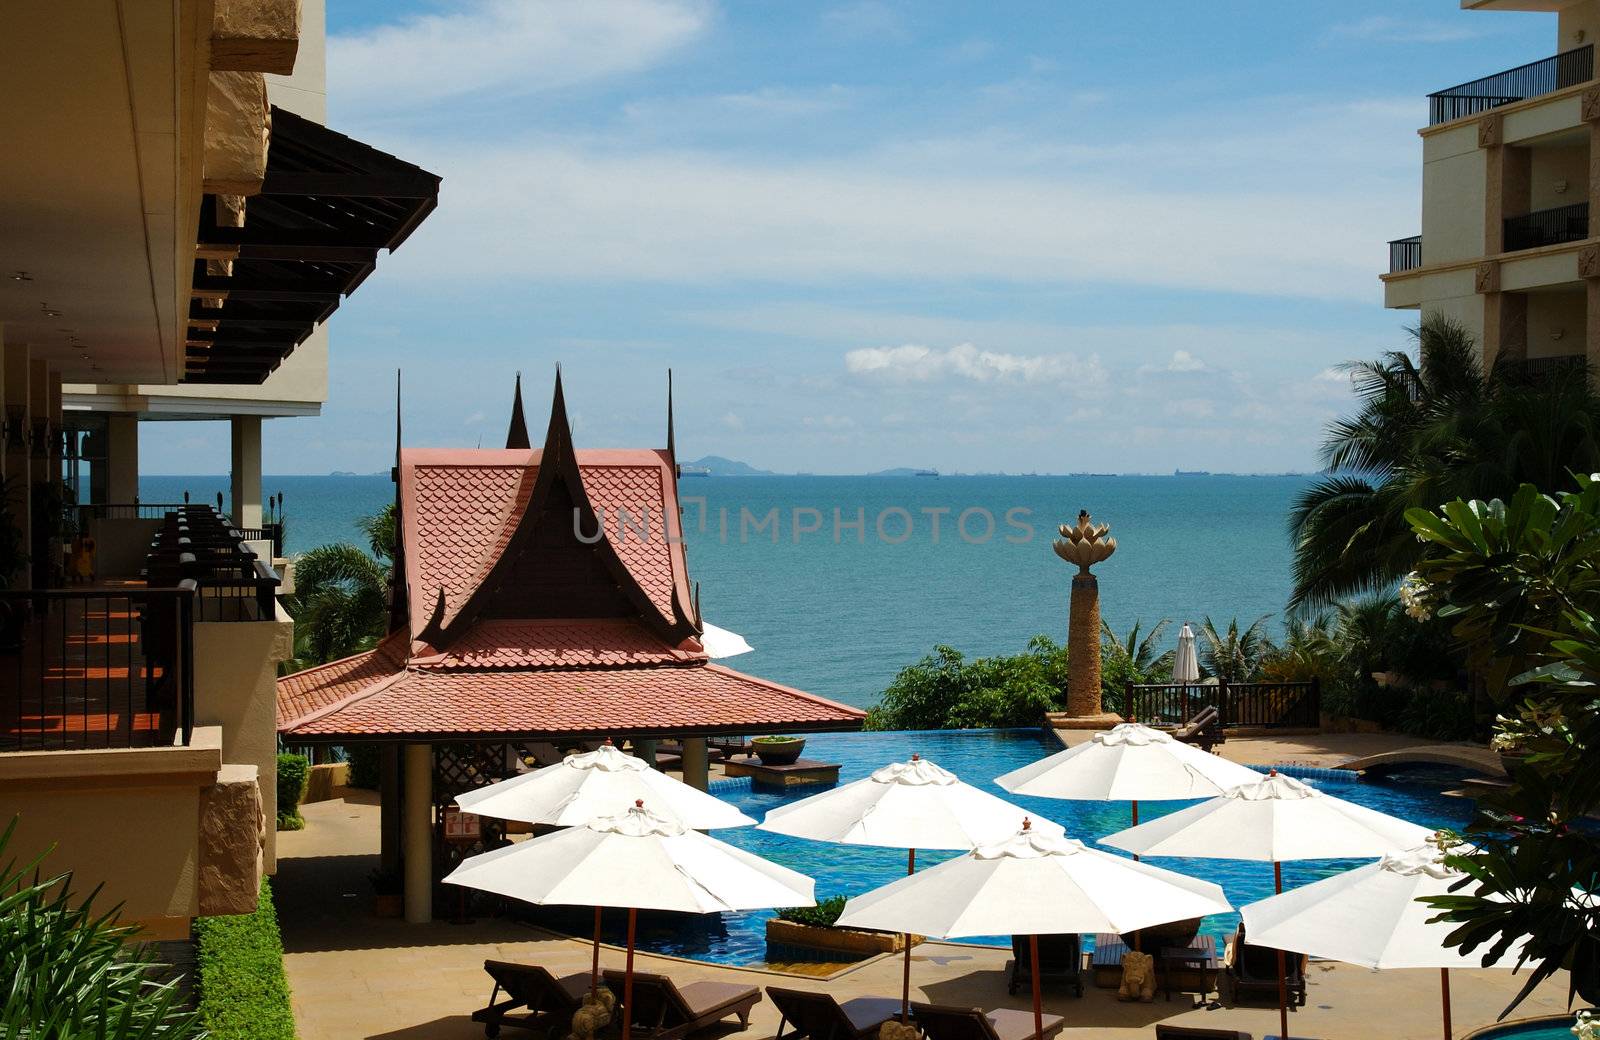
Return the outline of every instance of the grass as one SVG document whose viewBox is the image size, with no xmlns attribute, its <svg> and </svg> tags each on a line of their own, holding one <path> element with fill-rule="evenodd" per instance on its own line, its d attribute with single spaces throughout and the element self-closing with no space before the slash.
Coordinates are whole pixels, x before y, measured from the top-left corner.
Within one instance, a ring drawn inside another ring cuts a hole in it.
<svg viewBox="0 0 1600 1040">
<path fill-rule="evenodd" d="M 295 1032 L 289 990 L 283 967 L 283 949 L 270 884 L 263 879 L 257 910 L 247 915 L 199 918 L 196 922 L 200 979 L 200 1010 L 203 1025 L 209 1030 L 211 1040 L 294 1040 Z"/>
</svg>

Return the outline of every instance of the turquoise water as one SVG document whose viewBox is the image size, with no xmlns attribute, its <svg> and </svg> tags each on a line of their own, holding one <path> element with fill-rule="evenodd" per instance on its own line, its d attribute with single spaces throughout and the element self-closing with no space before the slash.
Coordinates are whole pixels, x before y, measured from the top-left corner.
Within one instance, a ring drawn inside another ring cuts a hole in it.
<svg viewBox="0 0 1600 1040">
<path fill-rule="evenodd" d="M 1289 591 L 1290 549 L 1283 519 L 1305 477 L 1068 477 L 861 478 L 857 477 L 687 478 L 681 483 L 691 576 L 700 582 L 705 618 L 745 635 L 757 650 L 730 662 L 745 671 L 853 704 L 869 706 L 898 670 L 945 642 L 971 654 L 1017 653 L 1038 632 L 1065 640 L 1069 570 L 1049 549 L 1055 526 L 1088 507 L 1119 541 L 1118 553 L 1099 567 L 1103 615 L 1119 632 L 1134 621 L 1223 619 L 1280 615 Z M 331 541 L 358 539 L 354 521 L 392 501 L 393 487 L 387 477 L 266 477 L 264 491 L 285 494 L 290 553 Z M 207 501 L 228 484 L 218 477 L 145 477 L 140 484 L 144 501 L 175 501 L 184 489 Z M 776 526 L 756 528 L 775 509 Z"/>
<path fill-rule="evenodd" d="M 840 783 L 859 779 L 888 762 L 906 759 L 915 752 L 956 773 L 960 778 L 1065 826 L 1068 835 L 1089 843 L 1131 825 L 1127 802 L 1081 802 L 1015 797 L 998 788 L 991 779 L 1059 749 L 1059 744 L 1034 729 L 833 734 L 808 737 L 806 756 L 841 763 Z M 818 900 L 837 894 L 857 895 L 905 875 L 905 851 L 811 842 L 748 828 L 716 830 L 714 836 L 815 878 Z M 647 915 L 641 919 L 639 945 L 651 951 L 733 964 L 749 964 L 766 958 L 765 925 L 769 911 L 696 918 L 691 915 Z M 1473 802 L 1440 794 L 1440 773 L 1417 773 L 1384 780 L 1326 785 L 1330 794 L 1428 826 L 1462 827 L 1467 823 Z M 1155 859 L 1156 865 L 1219 883 L 1235 907 L 1273 894 L 1271 864 L 1228 860 Z M 816 792 L 770 793 L 745 787 L 714 792 L 759 820 L 772 808 Z M 1303 885 L 1356 865 L 1362 861 L 1308 861 L 1283 864 L 1284 887 Z M 585 935 L 591 926 L 589 917 L 541 912 L 540 919 Z M 1235 930 L 1237 914 L 1207 917 L 1203 929 L 1221 942 Z M 1141 802 L 1141 820 L 1153 819 L 1190 802 Z M 919 869 L 933 865 L 958 853 L 928 851 L 917 854 Z M 1009 937 L 988 937 L 962 941 L 1009 945 Z M 613 942 L 620 939 L 621 913 L 609 926 Z"/>
<path fill-rule="evenodd" d="M 1520 1025 L 1515 1023 L 1475 1035 L 1478 1040 L 1539 1040 L 1571 1040 L 1573 1018 L 1548 1022 L 1532 1022 Z"/>
</svg>

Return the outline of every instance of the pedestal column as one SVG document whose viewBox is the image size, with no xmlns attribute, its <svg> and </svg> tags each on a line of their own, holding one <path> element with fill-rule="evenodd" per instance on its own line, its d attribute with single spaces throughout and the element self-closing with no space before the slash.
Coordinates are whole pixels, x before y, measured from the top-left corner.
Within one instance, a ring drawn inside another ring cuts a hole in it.
<svg viewBox="0 0 1600 1040">
<path fill-rule="evenodd" d="M 1103 712 L 1101 695 L 1101 632 L 1098 583 L 1089 567 L 1110 557 L 1118 547 L 1115 539 L 1109 537 L 1109 524 L 1094 525 L 1087 510 L 1080 512 L 1077 525 L 1063 524 L 1052 547 L 1057 556 L 1078 568 L 1072 578 L 1069 608 L 1068 655 L 1068 680 L 1065 719 L 1056 718 L 1055 726 L 1076 729 L 1105 729 L 1123 721 L 1120 716 Z"/>
<path fill-rule="evenodd" d="M 237 526 L 245 528 L 260 528 L 263 519 L 262 496 L 262 418 L 255 415 L 236 415 L 231 417 L 231 518 Z"/>
<path fill-rule="evenodd" d="M 430 744 L 407 744 L 404 749 L 404 805 L 403 828 L 404 872 L 404 909 L 406 922 L 416 924 L 429 923 L 432 919 L 432 876 L 433 830 L 432 807 L 433 754 Z"/>
<path fill-rule="evenodd" d="M 686 737 L 683 741 L 682 761 L 681 766 L 683 782 L 700 791 L 706 791 L 709 783 L 709 762 L 707 741 L 705 737 Z"/>
</svg>

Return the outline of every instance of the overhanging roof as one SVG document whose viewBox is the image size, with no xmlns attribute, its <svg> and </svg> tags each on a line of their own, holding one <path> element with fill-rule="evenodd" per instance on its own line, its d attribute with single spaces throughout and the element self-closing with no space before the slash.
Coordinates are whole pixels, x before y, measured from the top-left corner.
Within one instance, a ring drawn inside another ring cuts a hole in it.
<svg viewBox="0 0 1600 1040">
<path fill-rule="evenodd" d="M 436 206 L 441 177 L 276 106 L 272 110 L 272 139 L 261 193 L 248 198 L 243 227 L 217 226 L 217 200 L 208 194 L 202 207 L 189 316 L 185 383 L 259 384 L 374 270 L 379 249 L 394 251 Z M 231 260 L 232 275 L 208 273 L 206 260 Z"/>
</svg>

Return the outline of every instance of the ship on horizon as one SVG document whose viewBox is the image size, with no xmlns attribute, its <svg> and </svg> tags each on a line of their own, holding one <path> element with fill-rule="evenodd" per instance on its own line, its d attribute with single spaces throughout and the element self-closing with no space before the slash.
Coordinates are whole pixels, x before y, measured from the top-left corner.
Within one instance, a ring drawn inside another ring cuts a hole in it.
<svg viewBox="0 0 1600 1040">
<path fill-rule="evenodd" d="M 914 476 L 919 477 L 929 477 L 936 478 L 940 475 L 938 470 L 934 469 L 923 469 L 915 471 Z"/>
</svg>

